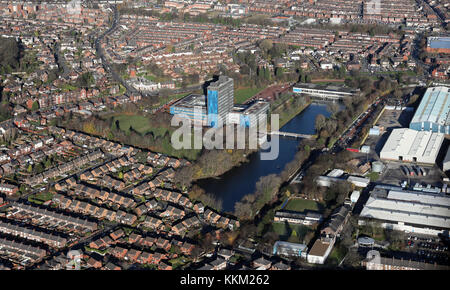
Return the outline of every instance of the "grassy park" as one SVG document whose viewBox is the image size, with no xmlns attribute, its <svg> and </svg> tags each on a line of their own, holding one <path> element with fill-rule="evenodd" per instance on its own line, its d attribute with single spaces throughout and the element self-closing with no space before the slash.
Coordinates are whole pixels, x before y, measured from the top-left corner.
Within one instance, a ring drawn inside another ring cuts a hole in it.
<svg viewBox="0 0 450 290">
<path fill-rule="evenodd" d="M 152 131 L 152 127 L 149 119 L 144 116 L 138 115 L 132 115 L 123 114 L 115 116 L 113 120 L 114 122 L 119 121 L 119 126 L 121 130 L 127 133 L 129 133 L 130 127 L 131 127 L 138 132 L 142 134 Z"/>
<path fill-rule="evenodd" d="M 236 89 L 234 93 L 235 101 L 236 104 L 241 104 L 255 95 L 264 89 L 264 87 L 259 87 L 261 88 L 242 88 Z"/>
<path fill-rule="evenodd" d="M 297 199 L 292 199 L 288 201 L 288 202 L 284 208 L 284 210 L 288 210 L 302 212 L 306 210 L 316 211 L 320 211 L 321 209 L 321 204 L 316 202 L 317 201 L 303 199 L 299 199 L 295 198 Z"/>
</svg>

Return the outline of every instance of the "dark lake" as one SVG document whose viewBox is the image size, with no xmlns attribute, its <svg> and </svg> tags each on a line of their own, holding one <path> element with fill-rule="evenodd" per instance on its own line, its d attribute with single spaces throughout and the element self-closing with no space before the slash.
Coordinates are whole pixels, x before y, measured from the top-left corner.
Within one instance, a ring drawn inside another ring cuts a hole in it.
<svg viewBox="0 0 450 290">
<path fill-rule="evenodd" d="M 235 203 L 240 200 L 244 195 L 255 192 L 255 186 L 260 177 L 275 173 L 276 174 L 280 173 L 284 168 L 286 164 L 293 160 L 295 154 L 298 150 L 299 141 L 301 140 L 287 137 L 279 137 L 279 155 L 277 159 L 271 160 L 261 160 L 259 151 L 249 156 L 249 162 L 242 165 L 231 170 L 219 177 L 200 180 L 196 183 L 207 192 L 220 197 L 223 202 L 223 211 L 228 212 L 233 212 Z M 317 104 L 313 103 L 282 127 L 279 131 L 307 134 L 315 134 L 315 119 L 317 115 L 322 114 L 327 117 L 330 115 L 326 104 Z"/>
</svg>

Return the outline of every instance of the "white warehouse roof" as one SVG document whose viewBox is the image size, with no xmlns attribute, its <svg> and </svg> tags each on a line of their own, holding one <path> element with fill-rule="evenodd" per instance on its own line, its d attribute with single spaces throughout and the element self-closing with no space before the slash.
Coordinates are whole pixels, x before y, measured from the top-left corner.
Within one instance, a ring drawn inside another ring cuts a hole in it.
<svg viewBox="0 0 450 290">
<path fill-rule="evenodd" d="M 450 125 L 450 114 L 449 116 L 450 108 L 450 95 L 449 88 L 441 86 L 442 87 L 432 87 L 427 89 L 411 122 L 411 123 L 415 123 L 428 122 L 435 123 L 442 126 Z"/>
<path fill-rule="evenodd" d="M 406 128 L 393 129 L 389 137 L 380 153 L 380 158 L 384 159 L 409 161 L 413 162 L 434 164 L 444 139 L 444 133 L 436 133 L 428 131 L 418 131 Z"/>
<path fill-rule="evenodd" d="M 373 218 L 381 220 L 385 220 L 429 227 L 446 228 L 450 228 L 450 197 L 443 194 L 435 194 L 412 191 L 388 190 L 375 187 L 360 214 L 361 217 Z"/>
</svg>

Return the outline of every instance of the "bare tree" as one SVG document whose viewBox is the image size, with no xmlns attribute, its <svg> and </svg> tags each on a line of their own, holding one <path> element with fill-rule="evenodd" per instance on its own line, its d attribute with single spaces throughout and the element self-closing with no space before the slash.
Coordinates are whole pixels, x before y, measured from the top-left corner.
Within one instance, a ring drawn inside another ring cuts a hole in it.
<svg viewBox="0 0 450 290">
<path fill-rule="evenodd" d="M 315 127 L 317 131 L 317 132 L 321 132 L 320 131 L 325 125 L 326 121 L 326 117 L 324 115 L 321 114 L 317 115 L 317 116 L 315 120 Z"/>
</svg>

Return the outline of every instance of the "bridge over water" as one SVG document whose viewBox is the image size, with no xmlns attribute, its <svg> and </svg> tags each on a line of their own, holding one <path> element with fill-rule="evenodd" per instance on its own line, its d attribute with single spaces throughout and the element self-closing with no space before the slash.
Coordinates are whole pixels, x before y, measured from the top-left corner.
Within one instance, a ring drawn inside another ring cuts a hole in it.
<svg viewBox="0 0 450 290">
<path fill-rule="evenodd" d="M 274 131 L 270 131 L 272 132 L 268 132 L 268 134 L 273 135 L 277 135 L 286 137 L 301 138 L 311 139 L 315 137 L 314 135 L 306 134 L 294 133 L 290 132 Z"/>
</svg>

